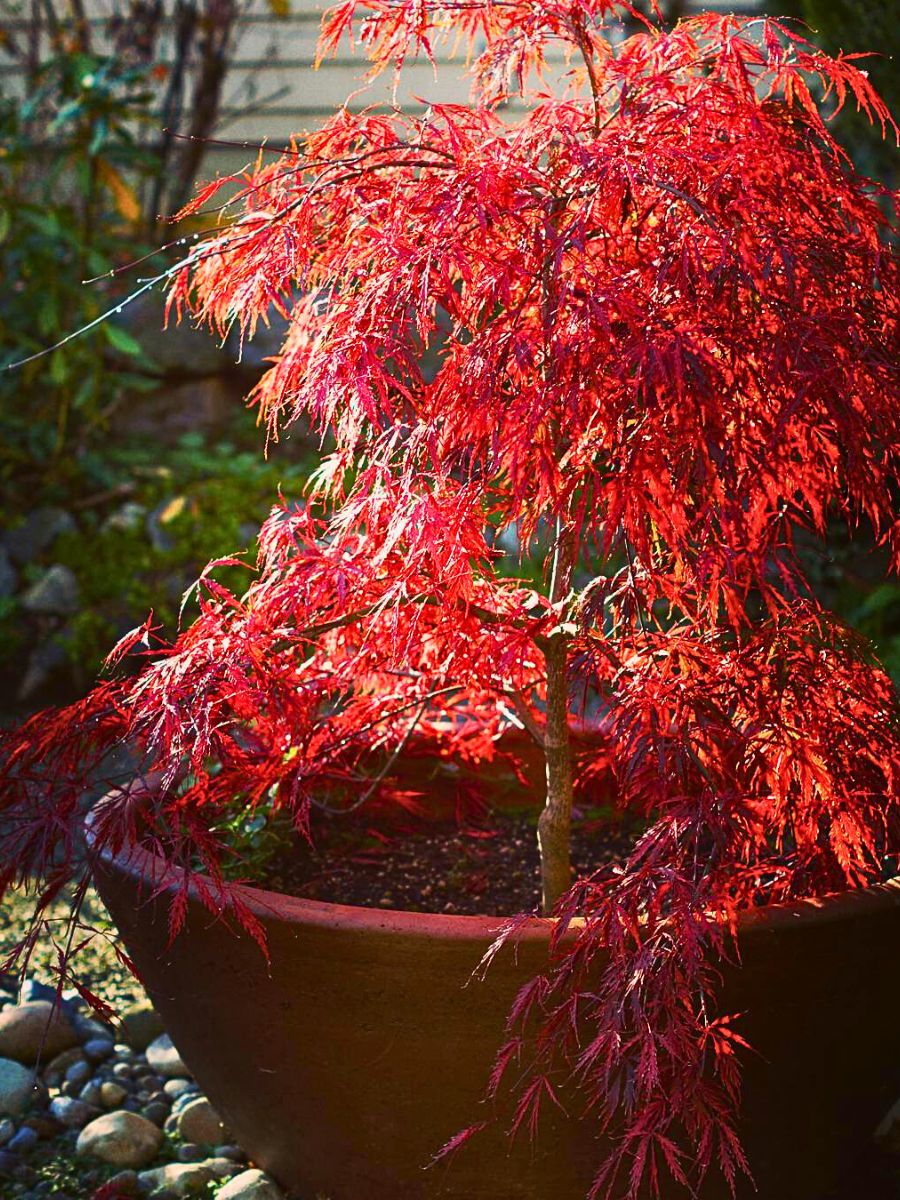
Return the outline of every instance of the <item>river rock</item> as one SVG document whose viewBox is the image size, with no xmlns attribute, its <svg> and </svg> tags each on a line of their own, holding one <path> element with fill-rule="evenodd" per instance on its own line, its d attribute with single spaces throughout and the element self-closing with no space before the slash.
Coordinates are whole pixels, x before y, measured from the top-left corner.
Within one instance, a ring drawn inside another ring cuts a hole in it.
<svg viewBox="0 0 900 1200">
<path fill-rule="evenodd" d="M 216 1195 L 216 1200 L 282 1200 L 283 1195 L 280 1189 L 271 1178 L 262 1171 L 257 1169 L 249 1169 L 233 1177 Z"/>
<path fill-rule="evenodd" d="M 31 650 L 17 689 L 17 700 L 21 703 L 29 702 L 50 688 L 55 679 L 60 679 L 71 674 L 71 663 L 60 637 L 51 637 L 40 642 Z"/>
<path fill-rule="evenodd" d="M 157 1092 L 162 1088 L 164 1081 L 160 1076 L 140 1064 L 136 1064 L 135 1077 L 135 1081 L 140 1088 L 149 1092 Z"/>
<path fill-rule="evenodd" d="M 16 1131 L 16 1126 L 13 1120 L 9 1117 L 3 1117 L 0 1121 L 0 1147 L 5 1146 L 14 1135 Z"/>
<path fill-rule="evenodd" d="M 899 1098 L 879 1124 L 874 1135 L 875 1139 L 884 1151 L 900 1155 L 900 1100 Z"/>
<path fill-rule="evenodd" d="M 80 1131 L 75 1151 L 80 1155 L 98 1158 L 107 1163 L 119 1167 L 137 1169 L 145 1166 L 154 1159 L 163 1142 L 163 1134 L 156 1126 L 138 1114 L 118 1110 L 95 1118 Z"/>
<path fill-rule="evenodd" d="M 19 994 L 18 1004 L 41 1000 L 55 1002 L 57 995 L 57 988 L 38 980 L 34 976 L 30 976 L 23 981 Z M 61 1000 L 61 1006 L 71 1018 L 72 1012 L 72 1007 L 67 1000 Z"/>
<path fill-rule="evenodd" d="M 142 1052 L 156 1039 L 164 1033 L 164 1027 L 160 1017 L 149 1003 L 138 1003 L 127 1008 L 123 1013 L 121 1019 L 121 1034 L 126 1044 L 135 1051 Z"/>
<path fill-rule="evenodd" d="M 191 1090 L 183 1093 L 170 1103 L 173 1114 L 179 1114 L 191 1103 L 202 1095 L 199 1089 L 195 1084 Z"/>
<path fill-rule="evenodd" d="M 120 1106 L 128 1095 L 128 1090 L 118 1082 L 114 1081 L 104 1081 L 100 1088 L 100 1099 L 102 1106 L 108 1109 L 114 1109 Z"/>
<path fill-rule="evenodd" d="M 208 1100 L 202 1096 L 190 1101 L 178 1114 L 177 1132 L 184 1141 L 207 1145 L 214 1145 L 222 1141 L 225 1133 L 224 1127 L 220 1117 Z"/>
<path fill-rule="evenodd" d="M 147 510 L 145 506 L 133 501 L 127 501 L 107 517 L 100 526 L 101 534 L 112 532 L 132 532 L 140 527 L 146 515 Z"/>
<path fill-rule="evenodd" d="M 17 1177 L 21 1169 L 22 1161 L 19 1156 L 4 1149 L 0 1149 L 0 1180 L 7 1178 L 11 1179 Z"/>
<path fill-rule="evenodd" d="M 226 1158 L 238 1163 L 247 1163 L 248 1157 L 241 1147 L 235 1144 L 222 1144 L 217 1145 L 213 1149 L 213 1156 L 219 1158 Z"/>
<path fill-rule="evenodd" d="M 86 1044 L 93 1039 L 108 1041 L 111 1045 L 114 1040 L 114 1032 L 111 1026 L 107 1023 L 90 1016 L 86 1016 L 82 1013 L 76 1011 L 71 1013 L 71 1020 L 80 1041 Z"/>
<path fill-rule="evenodd" d="M 75 531 L 77 527 L 74 518 L 65 510 L 51 506 L 44 506 L 31 511 L 26 517 L 23 523 L 14 529 L 6 531 L 3 538 L 6 551 L 15 562 L 22 564 L 31 562 L 52 545 L 56 538 L 62 534 Z"/>
<path fill-rule="evenodd" d="M 172 1163 L 165 1166 L 140 1172 L 138 1178 L 141 1189 L 150 1191 L 151 1195 L 154 1191 L 164 1189 L 177 1197 L 186 1197 L 205 1192 L 209 1183 L 227 1178 L 240 1169 L 230 1160 L 208 1159 L 198 1163 Z"/>
<path fill-rule="evenodd" d="M 290 319 L 285 317 L 272 304 L 264 319 L 259 322 L 252 337 L 243 337 L 240 330 L 235 329 L 229 332 L 224 345 L 240 369 L 255 379 L 269 368 L 271 358 L 279 354 L 291 326 Z"/>
<path fill-rule="evenodd" d="M 100 1063 L 111 1055 L 113 1048 L 113 1044 L 112 1040 L 104 1038 L 92 1038 L 82 1046 L 86 1059 L 92 1063 Z"/>
<path fill-rule="evenodd" d="M 181 1077 L 188 1077 L 190 1073 L 167 1034 L 162 1034 L 151 1042 L 146 1050 L 146 1057 L 149 1065 L 155 1073 L 166 1078 Z"/>
<path fill-rule="evenodd" d="M 144 1116 L 158 1126 L 162 1128 L 169 1115 L 169 1108 L 168 1104 L 162 1102 L 152 1101 L 143 1106 L 141 1110 Z"/>
<path fill-rule="evenodd" d="M 52 565 L 22 596 L 21 603 L 24 610 L 31 613 L 41 615 L 70 615 L 78 610 L 80 594 L 78 582 L 74 572 L 66 565 L 57 563 Z"/>
<path fill-rule="evenodd" d="M 10 561 L 6 548 L 0 546 L 0 599 L 8 598 L 15 593 L 18 582 L 18 576 Z"/>
<path fill-rule="evenodd" d="M 34 1130 L 42 1140 L 53 1138 L 62 1133 L 64 1128 L 59 1121 L 48 1112 L 42 1112 L 34 1113 L 25 1118 L 22 1124 Z"/>
<path fill-rule="evenodd" d="M 117 1197 L 135 1197 L 139 1195 L 139 1186 L 137 1173 L 133 1170 L 128 1169 L 119 1172 L 108 1180 L 108 1186 Z"/>
<path fill-rule="evenodd" d="M 50 1112 L 61 1124 L 70 1129 L 80 1129 L 98 1115 L 98 1110 L 93 1106 L 77 1098 L 68 1096 L 58 1096 L 51 1101 Z"/>
<path fill-rule="evenodd" d="M 167 1079 L 163 1086 L 164 1091 L 171 1100 L 178 1100 L 183 1096 L 191 1094 L 196 1094 L 198 1090 L 196 1084 L 190 1080 L 182 1078 Z"/>
<path fill-rule="evenodd" d="M 78 1093 L 78 1098 L 83 1101 L 95 1107 L 98 1111 L 106 1107 L 103 1103 L 102 1096 L 102 1085 L 99 1080 L 91 1079 L 82 1086 Z"/>
<path fill-rule="evenodd" d="M 13 1153 L 21 1154 L 26 1154 L 34 1148 L 38 1143 L 39 1137 L 36 1131 L 31 1128 L 23 1125 L 13 1136 L 6 1145 L 6 1149 Z"/>
<path fill-rule="evenodd" d="M 66 1071 L 65 1076 L 65 1082 L 79 1089 L 85 1085 L 91 1077 L 92 1073 L 92 1067 L 86 1060 L 82 1059 L 79 1061 L 72 1063 Z"/>
<path fill-rule="evenodd" d="M 137 340 L 153 372 L 160 375 L 191 376 L 211 375 L 227 370 L 233 363 L 233 354 L 223 349 L 220 339 L 203 326 L 195 325 L 188 321 L 176 322 L 166 329 L 163 298 L 153 291 L 133 299 L 114 320 Z"/>
<path fill-rule="evenodd" d="M 50 1088 L 58 1088 L 64 1080 L 69 1069 L 75 1064 L 84 1063 L 84 1056 L 80 1047 L 74 1046 L 57 1055 L 48 1063 L 42 1074 L 45 1084 Z"/>
<path fill-rule="evenodd" d="M 35 1001 L 20 1005 L 7 1007 L 0 1014 L 0 1056 L 31 1066 L 36 1064 L 39 1052 L 44 1061 L 49 1062 L 62 1052 L 74 1046 L 77 1038 L 67 1014 L 48 1001 Z"/>
<path fill-rule="evenodd" d="M 0 1115 L 20 1116 L 32 1102 L 45 1098 L 46 1094 L 42 1084 L 36 1081 L 32 1070 L 11 1059 L 0 1058 Z"/>
</svg>

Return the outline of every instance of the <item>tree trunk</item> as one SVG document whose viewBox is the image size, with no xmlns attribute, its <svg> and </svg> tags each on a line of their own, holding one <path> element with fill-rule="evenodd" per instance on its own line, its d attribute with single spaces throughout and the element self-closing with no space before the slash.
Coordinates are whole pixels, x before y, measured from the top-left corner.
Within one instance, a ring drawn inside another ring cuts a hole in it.
<svg viewBox="0 0 900 1200">
<path fill-rule="evenodd" d="M 571 744 L 568 717 L 567 656 L 567 636 L 561 631 L 552 635 L 544 652 L 547 671 L 547 694 L 545 744 L 546 799 L 538 824 L 538 842 L 541 862 L 542 912 L 548 916 L 559 898 L 569 888 L 571 881 L 570 836 L 573 792 Z M 565 597 L 569 590 L 574 550 L 574 538 L 568 530 L 557 534 L 550 594 L 552 602 L 557 603 Z"/>
<path fill-rule="evenodd" d="M 238 15 L 238 0 L 206 0 L 199 22 L 202 35 L 199 45 L 199 63 L 190 104 L 191 118 L 179 160 L 175 168 L 175 178 L 167 198 L 167 204 L 171 213 L 178 211 L 190 197 L 199 165 L 206 148 L 206 141 L 213 133 L 219 118 L 222 89 L 228 68 L 233 36 Z"/>
</svg>

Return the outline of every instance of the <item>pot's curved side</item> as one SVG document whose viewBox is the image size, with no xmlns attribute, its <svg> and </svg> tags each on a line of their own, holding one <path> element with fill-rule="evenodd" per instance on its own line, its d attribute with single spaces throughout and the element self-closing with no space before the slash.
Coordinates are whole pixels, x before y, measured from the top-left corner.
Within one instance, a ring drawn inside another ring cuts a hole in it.
<svg viewBox="0 0 900 1200">
<path fill-rule="evenodd" d="M 515 990 L 545 965 L 548 922 L 536 920 L 526 928 L 515 955 L 506 951 L 479 982 L 469 978 L 500 923 L 497 918 L 379 912 L 304 901 L 246 888 L 240 894 L 267 928 L 269 965 L 255 944 L 191 899 L 185 929 L 168 945 L 167 898 L 179 880 L 143 851 L 134 851 L 127 860 L 102 859 L 96 870 L 100 890 L 178 1049 L 247 1152 L 305 1200 L 509 1200 L 583 1200 L 600 1153 L 589 1124 L 566 1120 L 550 1107 L 535 1147 L 523 1136 L 511 1149 L 503 1131 L 509 1116 L 475 1138 L 447 1165 L 423 1169 L 437 1149 L 463 1127 L 491 1116 L 480 1100 Z M 730 1011 L 747 1011 L 742 1027 L 760 1054 L 748 1056 L 742 1133 L 757 1175 L 761 1200 L 822 1200 L 900 1089 L 900 1026 L 895 1001 L 900 990 L 900 881 L 867 892 L 748 914 L 740 929 L 743 969 L 726 972 L 724 1001 Z M 703 1194 L 721 1200 L 727 1192 L 717 1183 Z"/>
<path fill-rule="evenodd" d="M 250 1156 L 305 1200 L 422 1200 L 438 1196 L 466 1200 L 562 1200 L 585 1195 L 597 1153 L 589 1132 L 552 1114 L 537 1149 L 521 1138 L 511 1157 L 504 1121 L 479 1135 L 451 1164 L 424 1169 L 443 1144 L 464 1127 L 491 1116 L 480 1102 L 515 988 L 539 970 L 546 956 L 546 934 L 526 937 L 516 957 L 482 983 L 469 978 L 501 922 L 484 918 L 434 918 L 426 935 L 415 914 L 370 912 L 358 922 L 358 910 L 254 895 L 254 889 L 241 890 L 266 928 L 269 964 L 251 938 L 214 919 L 196 900 L 191 900 L 185 930 L 168 946 L 166 893 L 148 901 L 151 889 L 135 867 L 103 862 L 96 873 L 99 888 L 169 1032 L 203 1088 Z"/>
</svg>

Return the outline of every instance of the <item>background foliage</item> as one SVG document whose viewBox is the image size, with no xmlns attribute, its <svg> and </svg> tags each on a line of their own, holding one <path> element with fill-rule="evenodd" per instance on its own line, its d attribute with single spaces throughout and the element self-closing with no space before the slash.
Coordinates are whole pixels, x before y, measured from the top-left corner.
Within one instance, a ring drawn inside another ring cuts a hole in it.
<svg viewBox="0 0 900 1200">
<path fill-rule="evenodd" d="M 887 0 L 798 0 L 799 14 L 809 25 L 815 38 L 828 53 L 847 52 L 870 52 L 870 56 L 861 64 L 895 116 L 900 112 L 900 75 L 897 70 L 900 57 L 900 28 L 895 5 Z M 836 132 L 854 158 L 860 170 L 896 188 L 898 180 L 898 157 L 896 143 L 881 137 L 859 113 L 849 107 L 840 116 Z"/>
<path fill-rule="evenodd" d="M 109 490 L 108 500 L 78 516 L 78 529 L 54 546 L 53 559 L 73 568 L 82 584 L 84 607 L 61 638 L 74 669 L 68 686 L 80 690 L 93 678 L 112 635 L 140 620 L 151 607 L 166 623 L 173 618 L 176 588 L 206 560 L 250 543 L 234 532 L 263 519 L 283 471 L 258 467 L 252 451 L 259 443 L 251 422 L 242 421 L 234 391 L 235 425 L 224 431 L 198 428 L 199 442 L 138 438 L 117 431 L 116 415 L 171 384 L 142 350 L 133 328 L 112 322 L 13 372 L 1 368 L 60 340 L 116 304 L 126 286 L 107 272 L 157 246 L 171 233 L 156 218 L 185 200 L 203 143 L 175 138 L 175 130 L 202 138 L 214 130 L 221 91 L 245 6 L 194 0 L 169 13 L 167 6 L 130 5 L 126 15 L 109 21 L 114 54 L 100 54 L 74 0 L 42 9 L 51 37 L 51 55 L 38 62 L 23 7 L 5 0 L 0 6 L 0 42 L 21 68 L 24 91 L 0 74 L 0 269 L 10 284 L 0 295 L 0 523 L 11 529 L 36 502 L 69 506 Z M 900 588 L 886 583 L 871 545 L 851 544 L 834 529 L 827 558 L 812 550 L 807 566 L 823 600 L 873 638 L 889 670 L 900 680 Z M 889 57 L 897 47 L 898 27 L 886 4 L 863 4 L 856 0 L 796 0 L 795 13 L 808 21 L 828 49 L 877 46 L 885 56 L 864 64 L 893 107 L 898 105 L 897 73 Z M 861 167 L 890 180 L 898 157 L 849 106 L 837 129 Z M 169 531 L 172 547 L 161 552 L 148 537 L 143 519 L 129 529 L 105 525 L 125 497 L 150 512 L 181 494 L 190 497 Z M 0 596 L 0 672 L 21 662 L 36 634 L 12 595 Z M 166 67 L 160 66 L 160 29 L 167 18 L 175 21 L 174 56 Z M 533 579 L 540 578 L 543 548 L 520 568 Z M 46 556 L 28 568 L 20 582 L 27 586 L 50 561 Z M 507 534 L 508 569 L 519 572 L 518 547 Z M 287 458 L 287 490 L 300 489 L 299 471 Z M 669 24 L 682 14 L 678 3 L 664 9 Z M 170 134 L 150 114 L 162 107 Z M 192 77 L 185 68 L 193 55 L 200 65 Z M 147 274 L 166 259 L 158 255 L 147 267 Z M 83 287 L 82 279 L 99 276 L 99 282 Z M 229 445 L 242 451 L 229 462 Z M 148 475 L 149 459 L 162 472 Z"/>
<path fill-rule="evenodd" d="M 235 376 L 234 358 L 205 343 L 200 368 L 189 336 L 161 355 L 162 301 L 102 322 L 82 336 L 70 336 L 117 307 L 141 279 L 165 269 L 169 254 L 155 250 L 176 234 L 164 218 L 189 196 L 206 137 L 214 132 L 223 88 L 237 39 L 237 21 L 248 5 L 226 0 L 182 0 L 177 5 L 130 3 L 102 25 L 88 21 L 78 0 L 54 0 L 32 7 L 0 0 L 0 272 L 7 285 L 0 293 L 0 442 L 0 675 L 5 695 L 27 705 L 46 695 L 79 693 L 91 684 L 111 643 L 153 609 L 158 621 L 173 632 L 182 592 L 210 558 L 254 545 L 255 532 L 284 486 L 288 495 L 300 493 L 302 471 L 289 453 L 270 464 L 260 460 L 258 432 L 238 401 L 250 383 Z M 31 616 L 23 610 L 22 595 L 55 564 L 72 569 L 80 587 L 80 609 L 66 619 Z M 67 530 L 23 564 L 8 560 L 6 544 L 33 512 L 51 505 L 66 514 Z M 204 412 L 203 391 L 215 390 L 214 413 Z M 34 692 L 34 661 L 43 663 Z M 147 255 L 138 268 L 118 271 Z M 13 370 L 10 364 L 39 355 Z M 160 41 L 168 27 L 172 45 Z M 301 438 L 299 463 L 307 463 Z"/>
</svg>

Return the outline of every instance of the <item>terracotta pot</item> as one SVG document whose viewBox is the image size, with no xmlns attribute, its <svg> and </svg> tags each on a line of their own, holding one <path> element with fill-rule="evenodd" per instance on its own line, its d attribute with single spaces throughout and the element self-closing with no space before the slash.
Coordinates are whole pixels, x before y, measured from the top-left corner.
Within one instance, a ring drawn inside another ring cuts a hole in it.
<svg viewBox="0 0 900 1200">
<path fill-rule="evenodd" d="M 256 889 L 242 888 L 242 898 L 266 927 L 271 961 L 268 966 L 252 939 L 234 932 L 192 899 L 185 928 L 170 947 L 166 923 L 169 894 L 179 881 L 159 860 L 136 848 L 124 856 L 102 858 L 96 871 L 99 889 L 183 1058 L 246 1152 L 304 1200 L 583 1200 L 599 1153 L 591 1127 L 550 1111 L 534 1147 L 524 1137 L 511 1148 L 500 1126 L 478 1135 L 447 1165 L 424 1169 L 437 1149 L 458 1130 L 489 1115 L 480 1101 L 511 999 L 522 982 L 541 969 L 546 957 L 548 921 L 534 919 L 525 930 L 516 958 L 505 952 L 480 982 L 469 980 L 500 919 L 387 912 L 300 900 Z M 739 928 L 743 967 L 725 974 L 725 1004 L 746 1014 L 742 1028 L 760 1054 L 747 1057 L 741 1130 L 759 1184 L 758 1200 L 824 1200 L 900 1091 L 900 884 L 899 880 L 861 892 L 747 914 Z M 724 1199 L 728 1190 L 718 1181 L 702 1195 Z"/>
</svg>

